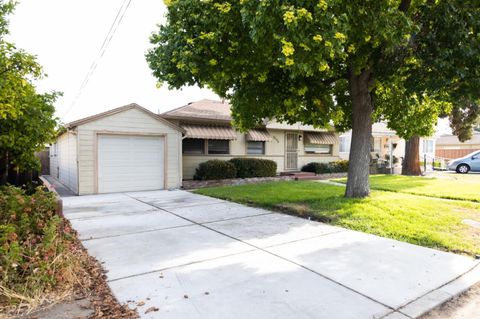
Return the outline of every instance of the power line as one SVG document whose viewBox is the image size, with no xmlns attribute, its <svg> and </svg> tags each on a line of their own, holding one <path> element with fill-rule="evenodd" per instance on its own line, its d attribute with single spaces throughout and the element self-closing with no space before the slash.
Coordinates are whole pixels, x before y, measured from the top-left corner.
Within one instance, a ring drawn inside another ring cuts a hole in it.
<svg viewBox="0 0 480 319">
<path fill-rule="evenodd" d="M 79 88 L 75 97 L 69 107 L 65 112 L 62 117 L 62 118 L 66 116 L 73 109 L 83 92 L 94 73 L 100 61 L 104 55 L 108 47 L 116 32 L 124 17 L 126 12 L 130 6 L 132 0 L 124 0 L 118 11 L 102 44 L 97 55 L 91 65 Z"/>
</svg>

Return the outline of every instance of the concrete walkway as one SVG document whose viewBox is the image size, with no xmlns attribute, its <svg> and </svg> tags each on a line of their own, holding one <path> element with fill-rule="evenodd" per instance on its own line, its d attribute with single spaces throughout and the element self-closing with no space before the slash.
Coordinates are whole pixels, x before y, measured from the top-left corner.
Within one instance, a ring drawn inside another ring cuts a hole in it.
<svg viewBox="0 0 480 319">
<path fill-rule="evenodd" d="M 78 232 L 90 254 L 99 259 L 107 270 L 109 284 L 118 300 L 137 308 L 142 318 L 269 319 L 307 319 L 366 319 L 379 318 L 398 319 L 415 318 L 464 290 L 480 280 L 480 266 L 471 258 L 438 251 L 272 212 L 181 191 L 155 191 L 64 198 L 64 213 Z"/>
</svg>

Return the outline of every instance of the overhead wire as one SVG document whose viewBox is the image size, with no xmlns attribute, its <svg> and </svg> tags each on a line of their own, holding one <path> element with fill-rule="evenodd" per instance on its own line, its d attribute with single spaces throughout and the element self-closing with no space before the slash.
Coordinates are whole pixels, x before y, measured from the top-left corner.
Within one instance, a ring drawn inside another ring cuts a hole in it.
<svg viewBox="0 0 480 319">
<path fill-rule="evenodd" d="M 122 4 L 118 10 L 116 15 L 107 33 L 97 54 L 83 80 L 72 102 L 68 108 L 61 117 L 63 118 L 70 113 L 70 111 L 74 108 L 80 97 L 83 93 L 94 73 L 97 68 L 100 61 L 103 57 L 116 32 L 124 17 L 131 4 L 132 0 L 123 0 Z"/>
</svg>

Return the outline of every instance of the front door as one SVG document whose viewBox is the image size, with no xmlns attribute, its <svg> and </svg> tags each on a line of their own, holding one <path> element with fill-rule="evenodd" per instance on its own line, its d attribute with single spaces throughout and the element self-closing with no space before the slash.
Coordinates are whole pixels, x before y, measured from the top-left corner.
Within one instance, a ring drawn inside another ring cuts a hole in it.
<svg viewBox="0 0 480 319">
<path fill-rule="evenodd" d="M 298 144 L 299 134 L 297 133 L 287 132 L 286 135 L 285 161 L 285 170 L 297 170 L 298 168 Z"/>
</svg>

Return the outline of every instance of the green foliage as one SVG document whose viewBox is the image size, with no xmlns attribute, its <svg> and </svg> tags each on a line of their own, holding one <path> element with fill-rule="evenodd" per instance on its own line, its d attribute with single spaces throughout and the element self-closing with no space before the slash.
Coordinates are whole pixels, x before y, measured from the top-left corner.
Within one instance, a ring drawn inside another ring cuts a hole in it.
<svg viewBox="0 0 480 319">
<path fill-rule="evenodd" d="M 360 199 L 349 199 L 343 197 L 344 187 L 328 185 L 314 182 L 294 181 L 247 185 L 205 188 L 195 191 L 201 194 L 242 203 L 278 210 L 351 229 L 428 247 L 472 255 L 480 254 L 480 242 L 471 227 L 462 223 L 463 219 L 476 219 L 480 210 L 480 204 L 466 201 L 446 201 L 427 197 L 401 193 L 378 191 L 372 191 L 370 198 Z M 449 183 L 443 183 L 443 190 L 447 191 L 452 188 Z"/>
<path fill-rule="evenodd" d="M 450 125 L 452 129 L 454 135 L 458 136 L 459 139 L 462 143 L 472 138 L 473 133 L 474 129 L 480 129 L 480 107 L 479 102 L 473 102 L 466 99 L 461 99 L 456 101 L 454 110 L 450 113 Z"/>
<path fill-rule="evenodd" d="M 52 287 L 62 278 L 61 265 L 62 260 L 59 256 L 68 248 L 68 241 L 72 238 L 69 230 L 63 226 L 61 217 L 56 214 L 56 199 L 54 195 L 38 188 L 34 194 L 28 196 L 24 190 L 11 186 L 0 188 L 0 270 L 1 274 L 0 285 L 7 289 L 31 296 Z"/>
<path fill-rule="evenodd" d="M 6 16 L 13 10 L 13 3 L 0 1 L 0 125 L 0 159 L 7 160 L 7 165 L 13 165 L 21 170 L 37 168 L 39 164 L 33 153 L 44 148 L 47 143 L 53 141 L 56 123 L 54 116 L 55 110 L 53 104 L 58 96 L 56 92 L 40 94 L 36 91 L 34 82 L 44 76 L 41 66 L 37 62 L 35 57 L 16 47 L 11 43 L 6 41 L 4 35 L 8 32 Z M 1 169 L 6 167 L 2 164 Z"/>
<path fill-rule="evenodd" d="M 307 164 L 303 166 L 301 170 L 305 172 L 312 172 L 317 174 L 338 173 L 343 172 L 347 172 L 348 170 L 348 160 L 340 160 L 338 161 L 331 162 L 327 163 L 313 162 Z"/>
<path fill-rule="evenodd" d="M 479 96 L 480 79 L 478 68 L 480 60 L 480 11 L 477 1 L 343 1 L 339 0 L 319 1 L 262 1 L 240 0 L 227 2 L 216 0 L 201 1 L 189 0 L 168 1 L 167 22 L 150 38 L 155 47 L 147 53 L 147 60 L 159 82 L 166 82 L 173 88 L 196 84 L 209 87 L 222 97 L 228 98 L 232 103 L 234 120 L 239 127 L 245 129 L 252 127 L 266 118 L 274 118 L 291 123 L 298 121 L 324 127 L 332 121 L 340 131 L 351 127 L 352 101 L 349 92 L 350 75 L 366 71 L 370 72 L 369 87 L 377 111 L 376 118 L 384 118 L 393 123 L 403 136 L 427 135 L 443 107 L 430 101 L 439 99 L 439 103 L 450 94 Z M 398 95 L 408 97 L 397 100 Z"/>
<path fill-rule="evenodd" d="M 237 173 L 237 178 L 265 177 L 269 177 L 276 176 L 277 166 L 276 162 L 271 160 L 251 158 L 234 158 L 229 161 L 235 166 Z"/>
<path fill-rule="evenodd" d="M 216 160 L 211 160 L 204 162 L 199 164 L 199 165 L 194 176 L 194 180 L 209 180 L 226 179 L 235 178 L 237 173 L 234 165 L 228 161 Z"/>
</svg>

